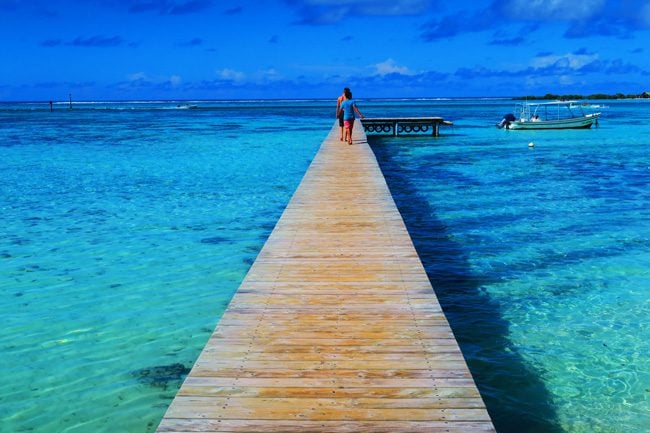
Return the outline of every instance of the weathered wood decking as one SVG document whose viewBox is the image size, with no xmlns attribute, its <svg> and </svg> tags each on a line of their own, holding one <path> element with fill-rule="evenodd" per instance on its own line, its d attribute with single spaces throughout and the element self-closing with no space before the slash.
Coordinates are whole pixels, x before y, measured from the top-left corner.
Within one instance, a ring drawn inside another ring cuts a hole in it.
<svg viewBox="0 0 650 433">
<path fill-rule="evenodd" d="M 160 424 L 158 432 L 327 432 L 446 432 L 455 433 L 494 432 L 494 428 L 430 284 L 361 127 L 355 127 L 353 146 L 340 141 L 336 125 L 321 147 L 302 182 Z"/>
</svg>

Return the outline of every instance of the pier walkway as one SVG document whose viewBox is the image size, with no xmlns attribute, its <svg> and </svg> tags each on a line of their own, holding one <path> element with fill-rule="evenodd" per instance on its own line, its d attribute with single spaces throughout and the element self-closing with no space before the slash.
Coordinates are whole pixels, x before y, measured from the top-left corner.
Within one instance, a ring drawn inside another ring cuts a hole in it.
<svg viewBox="0 0 650 433">
<path fill-rule="evenodd" d="M 459 433 L 494 432 L 493 425 L 447 322 L 360 125 L 355 128 L 353 146 L 338 140 L 338 125 L 333 126 L 289 204 L 231 302 L 210 339 L 158 427 L 158 432 L 218 432 L 263 433 L 308 432 Z"/>
</svg>

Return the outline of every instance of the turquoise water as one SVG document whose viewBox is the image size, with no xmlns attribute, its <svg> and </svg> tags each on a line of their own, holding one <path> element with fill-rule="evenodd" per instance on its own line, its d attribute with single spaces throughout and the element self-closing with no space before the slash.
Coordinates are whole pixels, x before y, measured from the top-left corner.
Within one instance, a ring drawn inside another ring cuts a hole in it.
<svg viewBox="0 0 650 433">
<path fill-rule="evenodd" d="M 120 104 L 76 106 L 72 111 L 61 109 L 51 113 L 37 106 L 4 107 L 0 114 L 0 228 L 0 307 L 3 325 L 0 335 L 1 376 L 0 389 L 0 432 L 149 432 L 155 429 L 186 372 L 190 368 L 223 311 L 274 226 L 331 125 L 318 107 L 306 109 L 302 117 L 287 125 L 283 104 L 223 103 L 201 110 L 177 110 L 175 104 Z"/>
<path fill-rule="evenodd" d="M 374 148 L 394 196 L 483 395 L 499 432 L 623 433 L 650 431 L 650 104 L 641 101 L 611 102 L 597 128 L 573 131 L 506 131 L 486 127 L 487 119 L 498 119 L 511 110 L 510 103 L 487 101 L 470 104 L 465 102 L 443 103 L 425 108 L 413 107 L 414 114 L 436 113 L 458 117 L 454 129 L 444 129 L 440 139 L 403 138 L 375 140 Z"/>
<path fill-rule="evenodd" d="M 56 105 L 53 114 L 45 104 L 0 104 L 0 303 L 4 325 L 0 334 L 0 432 L 114 432 L 141 433 L 153 431 L 231 297 L 259 251 L 332 124 L 332 101 L 244 101 L 240 102 L 108 103 Z M 599 127 L 582 131 L 502 131 L 492 126 L 515 105 L 510 101 L 360 101 L 360 109 L 369 116 L 441 115 L 456 122 L 438 138 L 375 138 L 372 145 L 499 432 L 605 433 L 642 432 L 650 425 L 650 294 L 650 105 L 641 101 L 607 101 Z"/>
</svg>

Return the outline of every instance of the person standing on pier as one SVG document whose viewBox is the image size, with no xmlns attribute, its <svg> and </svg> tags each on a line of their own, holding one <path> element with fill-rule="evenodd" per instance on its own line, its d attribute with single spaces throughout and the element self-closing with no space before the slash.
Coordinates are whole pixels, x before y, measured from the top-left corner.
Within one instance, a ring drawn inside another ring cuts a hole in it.
<svg viewBox="0 0 650 433">
<path fill-rule="evenodd" d="M 345 91 L 350 92 L 349 88 L 345 87 L 347 88 L 344 88 L 343 93 L 339 96 L 337 100 L 336 111 L 336 116 L 338 119 L 340 130 L 340 141 L 343 141 L 344 137 L 344 122 L 343 115 L 344 113 L 341 107 L 342 102 L 345 100 Z"/>
<path fill-rule="evenodd" d="M 348 144 L 352 145 L 352 133 L 354 125 L 355 113 L 358 114 L 361 119 L 363 119 L 363 115 L 359 110 L 355 102 L 352 98 L 352 93 L 347 87 L 344 92 L 344 99 L 341 104 L 341 108 L 343 112 L 344 126 L 345 131 L 344 140 L 348 142 Z"/>
</svg>

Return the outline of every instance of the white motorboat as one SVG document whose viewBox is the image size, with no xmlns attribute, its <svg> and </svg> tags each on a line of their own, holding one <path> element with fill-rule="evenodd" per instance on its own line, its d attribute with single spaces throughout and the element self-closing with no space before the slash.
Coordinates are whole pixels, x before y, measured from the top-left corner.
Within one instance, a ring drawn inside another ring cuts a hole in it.
<svg viewBox="0 0 650 433">
<path fill-rule="evenodd" d="M 596 125 L 601 112 L 585 114 L 580 104 L 576 101 L 554 101 L 556 102 L 538 103 L 523 103 L 516 105 L 515 114 L 507 114 L 497 126 L 501 128 L 516 130 L 564 129 L 590 128 L 595 122 Z"/>
</svg>

